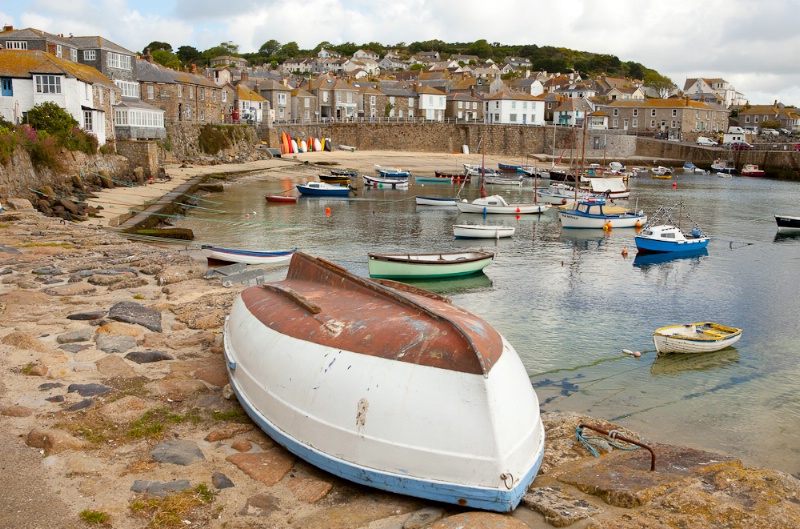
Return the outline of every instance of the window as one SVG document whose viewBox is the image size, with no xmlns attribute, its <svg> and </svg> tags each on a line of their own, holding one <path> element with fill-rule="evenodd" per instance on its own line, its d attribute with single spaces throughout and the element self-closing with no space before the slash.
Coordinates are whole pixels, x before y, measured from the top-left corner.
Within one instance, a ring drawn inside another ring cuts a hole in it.
<svg viewBox="0 0 800 529">
<path fill-rule="evenodd" d="M 477 102 L 473 102 L 473 109 L 477 110 Z"/>
<path fill-rule="evenodd" d="M 428 99 L 428 103 L 430 107 L 432 107 L 434 103 L 433 102 L 433 96 L 431 95 L 429 95 Z"/>
<path fill-rule="evenodd" d="M 336 101 L 337 103 L 341 103 L 342 101 L 342 94 L 341 92 L 337 92 L 336 95 Z"/>
<path fill-rule="evenodd" d="M 650 124 L 650 128 L 653 128 L 654 129 L 656 125 L 656 121 L 655 120 L 651 120 Z"/>
<path fill-rule="evenodd" d="M 308 98 L 304 98 L 304 106 L 305 108 L 309 108 L 310 106 L 310 99 Z"/>
<path fill-rule="evenodd" d="M 511 113 L 513 114 L 509 114 L 509 122 L 513 123 L 517 122 L 517 114 L 515 113 Z"/>
<path fill-rule="evenodd" d="M 677 124 L 676 120 L 672 120 L 671 123 L 671 128 L 677 128 Z"/>
<path fill-rule="evenodd" d="M 70 51 L 70 60 L 73 62 L 78 62 L 78 54 L 77 49 L 71 48 Z"/>
<path fill-rule="evenodd" d="M 83 53 L 83 60 L 86 61 L 95 61 L 96 59 L 96 50 L 84 50 Z"/>
<path fill-rule="evenodd" d="M 84 130 L 88 132 L 92 132 L 93 130 L 93 125 L 92 112 L 90 111 L 84 111 Z"/>
<path fill-rule="evenodd" d="M 213 90 L 212 91 L 212 98 L 214 103 L 217 103 L 217 90 L 215 89 Z"/>
<path fill-rule="evenodd" d="M 619 109 L 615 108 L 613 110 L 613 116 L 618 116 L 619 114 Z"/>
<path fill-rule="evenodd" d="M 194 91 L 194 86 L 189 86 L 189 93 L 188 95 L 189 99 L 194 99 L 195 92 Z"/>
<path fill-rule="evenodd" d="M 399 118 L 403 118 L 404 117 L 404 113 L 402 109 L 401 108 L 398 112 L 398 116 Z"/>
<path fill-rule="evenodd" d="M 516 109 L 516 101 L 513 101 L 512 99 L 511 103 L 511 107 L 512 109 Z"/>
<path fill-rule="evenodd" d="M 614 128 L 618 128 L 618 119 L 613 119 L 612 122 L 612 127 Z"/>
<path fill-rule="evenodd" d="M 372 95 L 374 96 L 370 96 L 370 105 L 372 106 L 376 105 L 376 96 Z"/>
<path fill-rule="evenodd" d="M 463 107 L 463 103 L 464 102 L 460 101 L 458 103 L 458 109 L 462 109 Z"/>
<path fill-rule="evenodd" d="M 131 70 L 131 56 L 119 54 L 120 53 L 109 52 L 107 56 L 107 65 L 111 68 L 121 69 L 126 70 Z"/>
<path fill-rule="evenodd" d="M 395 101 L 395 97 L 394 96 L 390 96 L 389 100 L 390 104 L 394 105 Z"/>
<path fill-rule="evenodd" d="M 745 123 L 750 123 L 750 116 L 745 116 Z"/>
<path fill-rule="evenodd" d="M 222 92 L 221 99 L 222 102 L 227 102 L 227 93 L 224 89 Z M 179 98 L 180 96 L 180 90 L 179 92 Z"/>
<path fill-rule="evenodd" d="M 672 117 L 677 117 L 677 109 L 672 109 Z"/>
<path fill-rule="evenodd" d="M 147 98 L 152 100 L 153 98 L 154 100 L 154 87 L 153 85 L 149 85 L 145 88 L 147 88 Z"/>
<path fill-rule="evenodd" d="M 348 103 L 352 103 L 353 99 L 353 95 L 352 92 L 347 92 L 346 97 L 347 104 Z"/>
<path fill-rule="evenodd" d="M 523 109 L 527 109 L 527 101 L 523 101 L 522 106 Z"/>
<path fill-rule="evenodd" d="M 56 45 L 56 54 L 55 52 L 56 57 L 62 57 L 62 46 L 60 45 Z"/>
<path fill-rule="evenodd" d="M 309 120 L 310 118 L 310 111 L 308 110 L 306 110 L 304 116 L 306 120 Z M 306 101 L 308 101 L 307 99 Z"/>
<path fill-rule="evenodd" d="M 205 120 L 205 113 L 203 109 L 201 109 L 200 112 L 200 120 L 203 121 Z"/>
<path fill-rule="evenodd" d="M 139 98 L 139 84 L 134 82 L 130 82 L 115 80 L 115 84 L 120 88 L 122 97 L 126 97 Z"/>
<path fill-rule="evenodd" d="M 754 116 L 754 122 L 753 120 L 754 124 L 755 124 L 759 122 L 759 120 L 758 116 Z"/>
<path fill-rule="evenodd" d="M 633 120 L 632 118 L 632 127 L 634 128 L 638 128 L 638 119 L 634 118 Z"/>
<path fill-rule="evenodd" d="M 638 109 L 633 109 L 633 112 L 632 113 L 633 117 L 638 117 Z"/>
<path fill-rule="evenodd" d="M 287 98 L 286 97 L 286 93 L 281 92 L 277 94 L 277 101 L 279 105 L 286 105 Z"/>
<path fill-rule="evenodd" d="M 279 110 L 279 118 L 283 119 L 284 117 L 285 112 L 285 108 L 283 107 L 281 107 L 277 110 Z"/>
<path fill-rule="evenodd" d="M 61 94 L 61 80 L 60 76 L 50 75 L 38 75 L 34 76 L 37 93 L 46 93 Z"/>
<path fill-rule="evenodd" d="M 651 109 L 651 117 L 655 117 L 656 115 L 656 111 L 655 109 Z"/>
<path fill-rule="evenodd" d="M 1 83 L 2 87 L 2 93 L 1 91 L 2 96 L 13 96 L 13 84 L 11 78 L 3 78 Z"/>
<path fill-rule="evenodd" d="M 462 111 L 458 111 L 457 113 L 457 117 L 459 120 L 462 119 L 463 113 Z"/>
<path fill-rule="evenodd" d="M 27 41 L 6 41 L 5 44 L 6 49 L 23 50 L 28 50 L 28 45 Z"/>
<path fill-rule="evenodd" d="M 200 100 L 203 101 L 205 100 L 205 90 L 202 86 L 199 90 L 199 92 Z"/>
<path fill-rule="evenodd" d="M 323 102 L 326 103 L 329 101 L 329 92 L 325 91 L 324 93 L 323 91 Z"/>
<path fill-rule="evenodd" d="M 179 99 L 183 97 L 183 87 L 182 85 L 178 85 L 178 97 Z M 224 102 L 224 99 L 223 100 Z"/>
</svg>

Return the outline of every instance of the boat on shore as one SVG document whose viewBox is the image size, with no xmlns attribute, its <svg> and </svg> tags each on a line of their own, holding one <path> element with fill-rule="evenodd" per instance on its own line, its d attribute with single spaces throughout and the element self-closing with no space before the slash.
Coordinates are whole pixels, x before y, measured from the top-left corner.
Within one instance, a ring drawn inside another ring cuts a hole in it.
<svg viewBox="0 0 800 529">
<path fill-rule="evenodd" d="M 433 293 L 397 282 L 359 277 L 332 263 L 298 252 L 293 257 L 285 280 L 245 289 L 234 302 L 224 327 L 224 356 L 232 390 L 247 413 L 263 431 L 295 455 L 318 468 L 352 482 L 390 492 L 458 505 L 462 508 L 509 512 L 517 506 L 538 472 L 544 453 L 544 432 L 537 398 L 523 363 L 511 345 L 490 324 Z"/>
<path fill-rule="evenodd" d="M 679 203 L 669 208 L 659 208 L 653 215 L 649 222 L 645 224 L 640 232 L 635 235 L 635 242 L 638 252 L 643 254 L 650 253 L 670 253 L 695 252 L 708 246 L 710 238 L 704 234 L 698 225 L 691 218 L 688 214 L 686 216 L 694 225 L 690 232 L 686 233 L 681 228 L 682 212 L 683 204 Z M 680 208 L 677 222 L 673 220 L 671 214 L 676 208 Z"/>
<path fill-rule="evenodd" d="M 547 204 L 508 204 L 501 195 L 492 195 L 484 198 L 478 198 L 470 202 L 465 199 L 455 204 L 460 212 L 469 213 L 511 214 L 537 214 L 542 213 L 549 208 Z"/>
<path fill-rule="evenodd" d="M 368 269 L 370 277 L 377 278 L 399 279 L 414 278 L 433 278 L 454 277 L 474 274 L 480 272 L 494 260 L 494 253 L 483 251 L 466 251 L 460 252 L 417 254 L 381 254 L 369 253 Z"/>
<path fill-rule="evenodd" d="M 774 215 L 778 229 L 800 229 L 800 216 Z"/>
<path fill-rule="evenodd" d="M 385 167 L 375 164 L 376 170 L 381 177 L 386 178 L 403 178 L 408 179 L 411 175 L 410 171 L 404 170 L 400 168 Z"/>
<path fill-rule="evenodd" d="M 605 199 L 588 198 L 590 199 L 579 199 L 572 209 L 566 209 L 559 211 L 559 218 L 563 228 L 588 228 L 599 229 L 640 227 L 647 222 L 647 216 L 641 211 L 634 212 L 628 211 L 617 213 L 612 213 L 604 209 L 606 203 Z"/>
<path fill-rule="evenodd" d="M 351 190 L 349 186 L 344 186 L 337 184 L 331 184 L 323 182 L 308 182 L 305 184 L 297 184 L 296 187 L 302 195 L 315 196 L 348 196 Z"/>
<path fill-rule="evenodd" d="M 497 239 L 510 237 L 514 235 L 515 231 L 515 226 L 493 225 L 480 225 L 463 224 L 459 225 L 453 225 L 453 233 L 455 238 L 461 238 Z"/>
<path fill-rule="evenodd" d="M 281 195 L 266 195 L 265 198 L 266 202 L 275 203 L 288 204 L 297 203 L 297 196 Z"/>
<path fill-rule="evenodd" d="M 734 328 L 711 322 L 700 322 L 696 323 L 668 326 L 656 329 L 653 334 L 653 340 L 658 354 L 669 353 L 701 353 L 717 351 L 732 345 L 740 339 L 742 334 L 742 329 Z"/>
<path fill-rule="evenodd" d="M 672 170 L 669 168 L 661 166 L 651 168 L 651 177 L 657 179 L 672 179 Z"/>
<path fill-rule="evenodd" d="M 351 177 L 348 175 L 339 175 L 319 173 L 318 177 L 322 182 L 331 183 L 336 183 L 341 184 L 348 185 Z"/>
<path fill-rule="evenodd" d="M 498 176 L 500 172 L 492 168 L 488 168 L 480 165 L 470 164 L 465 163 L 464 166 L 466 174 L 472 176 Z"/>
<path fill-rule="evenodd" d="M 456 203 L 458 202 L 458 198 L 443 197 L 421 196 L 415 196 L 416 205 L 423 206 L 437 206 L 456 207 Z"/>
<path fill-rule="evenodd" d="M 200 249 L 209 250 L 207 257 L 209 264 L 228 263 L 241 263 L 251 265 L 276 264 L 284 263 L 290 260 L 296 249 L 286 250 L 272 250 L 268 251 L 262 250 L 236 249 L 204 244 Z"/>
<path fill-rule="evenodd" d="M 716 159 L 711 165 L 711 171 L 717 173 L 731 175 L 736 173 L 736 168 L 727 162 L 726 160 Z"/>
<path fill-rule="evenodd" d="M 405 188 L 409 187 L 409 179 L 406 177 L 384 177 L 380 176 L 376 177 L 367 175 L 361 175 L 365 186 L 378 187 Z"/>
</svg>

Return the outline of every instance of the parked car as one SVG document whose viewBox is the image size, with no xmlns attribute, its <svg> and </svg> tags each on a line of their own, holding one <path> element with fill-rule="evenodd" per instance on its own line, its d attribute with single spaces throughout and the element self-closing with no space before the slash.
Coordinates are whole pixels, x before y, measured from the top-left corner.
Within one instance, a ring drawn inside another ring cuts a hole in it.
<svg viewBox="0 0 800 529">
<path fill-rule="evenodd" d="M 780 135 L 780 131 L 773 129 L 762 129 L 762 135 L 776 137 Z"/>
<path fill-rule="evenodd" d="M 778 130 L 781 134 L 790 135 L 793 133 L 790 130 L 783 128 L 778 129 Z"/>
<path fill-rule="evenodd" d="M 800 143 L 794 145 L 794 151 L 796 152 L 800 151 Z"/>
<path fill-rule="evenodd" d="M 737 141 L 739 142 L 733 142 L 730 144 L 730 148 L 734 150 L 752 150 L 753 146 L 750 144 L 746 142 L 742 141 Z"/>
<path fill-rule="evenodd" d="M 712 139 L 707 137 L 699 136 L 696 141 L 697 146 L 715 146 L 718 144 Z"/>
</svg>

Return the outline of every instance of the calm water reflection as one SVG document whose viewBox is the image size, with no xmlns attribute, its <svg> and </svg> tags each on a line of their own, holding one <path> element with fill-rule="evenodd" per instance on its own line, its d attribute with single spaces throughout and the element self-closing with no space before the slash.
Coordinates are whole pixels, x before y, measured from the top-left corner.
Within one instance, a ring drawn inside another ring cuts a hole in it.
<svg viewBox="0 0 800 529">
<path fill-rule="evenodd" d="M 735 454 L 749 463 L 800 473 L 800 391 L 800 339 L 797 332 L 799 307 L 800 237 L 776 232 L 774 213 L 800 215 L 800 184 L 756 179 L 680 175 L 675 180 L 633 179 L 631 203 L 651 214 L 658 207 L 682 200 L 690 214 L 713 239 L 706 252 L 680 259 L 635 258 L 634 230 L 562 230 L 554 211 L 518 219 L 493 216 L 487 222 L 517 225 L 515 237 L 496 241 L 454 240 L 452 223 L 485 223 L 481 215 L 461 214 L 456 210 L 416 207 L 414 194 L 450 196 L 456 188 L 435 183 L 403 190 L 361 189 L 354 199 L 301 198 L 296 205 L 266 204 L 263 196 L 291 190 L 304 177 L 266 178 L 230 185 L 224 194 L 208 196 L 224 214 L 198 210 L 178 225 L 194 229 L 197 241 L 240 247 L 278 249 L 294 247 L 332 261 L 366 277 L 368 252 L 422 252 L 480 248 L 496 251 L 496 261 L 485 270 L 485 276 L 462 285 L 437 282 L 430 288 L 450 295 L 456 303 L 488 320 L 515 346 L 532 378 L 544 410 L 575 411 L 617 421 L 653 439 Z M 650 335 L 656 327 L 704 319 L 744 328 L 743 338 L 731 349 L 690 358 L 655 358 Z M 532 202 L 531 182 L 521 189 L 499 186 L 487 191 L 502 193 L 511 202 Z M 622 348 L 645 352 L 638 360 L 622 354 Z M 283 279 L 285 268 L 269 271 L 270 278 Z M 476 184 L 464 190 L 461 196 L 476 197 Z"/>
</svg>

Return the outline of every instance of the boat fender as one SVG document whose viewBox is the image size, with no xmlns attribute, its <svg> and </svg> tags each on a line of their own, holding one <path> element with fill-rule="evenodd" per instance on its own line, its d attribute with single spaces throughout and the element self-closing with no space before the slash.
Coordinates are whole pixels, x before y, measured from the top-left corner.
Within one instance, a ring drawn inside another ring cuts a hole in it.
<svg viewBox="0 0 800 529">
<path fill-rule="evenodd" d="M 698 238 L 702 236 L 702 232 L 697 228 L 693 228 L 691 232 L 691 235 L 696 238 Z"/>
</svg>

